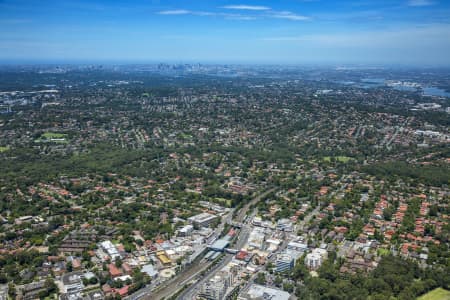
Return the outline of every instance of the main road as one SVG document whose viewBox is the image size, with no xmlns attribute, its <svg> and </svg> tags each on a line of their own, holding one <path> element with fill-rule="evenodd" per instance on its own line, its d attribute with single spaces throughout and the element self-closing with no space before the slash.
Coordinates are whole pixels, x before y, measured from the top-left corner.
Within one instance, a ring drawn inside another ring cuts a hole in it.
<svg viewBox="0 0 450 300">
<path fill-rule="evenodd" d="M 225 254 L 227 255 L 215 266 L 193 284 L 181 293 L 177 298 L 179 300 L 190 300 L 194 299 L 195 295 L 198 294 L 203 283 L 213 277 L 216 273 L 218 271 L 228 264 L 232 259 L 233 255 L 229 254 Z M 238 239 L 234 248 L 240 250 L 247 242 L 251 227 L 248 223 L 250 222 L 250 218 L 245 222 L 243 223 Z M 313 216 L 317 215 L 320 209 L 319 205 L 314 210 L 309 213 L 298 225 L 297 229 L 303 230 L 304 226 L 306 226 Z M 264 196 L 268 193 L 272 192 L 276 189 L 273 189 L 268 191 L 258 199 L 255 199 L 245 207 L 245 211 L 240 211 L 238 218 L 241 222 L 245 217 L 250 207 L 251 206 L 256 203 Z M 277 253 L 282 252 L 287 246 L 289 240 L 285 239 L 282 244 L 277 251 Z"/>
<path fill-rule="evenodd" d="M 198 279 L 189 287 L 179 295 L 177 299 L 182 300 L 189 300 L 193 298 L 195 294 L 199 292 L 200 288 L 203 284 L 205 282 L 214 276 L 217 271 L 218 271 L 228 264 L 232 259 L 234 255 L 227 253 L 214 267 L 207 271 L 207 273 L 203 276 L 198 276 Z M 250 227 L 245 222 L 242 226 L 236 240 L 236 245 L 235 243 L 234 248 L 238 250 L 242 249 L 245 245 L 248 239 L 250 231 Z"/>
<path fill-rule="evenodd" d="M 212 262 L 202 260 L 201 262 L 193 263 L 188 266 L 173 278 L 163 283 L 159 287 L 155 288 L 152 284 L 127 297 L 127 299 L 132 300 L 148 299 L 149 300 L 159 300 L 164 299 L 173 295 L 176 293 L 187 284 L 201 277 L 201 273 L 212 267 Z M 235 220 L 236 223 L 242 223 L 250 207 L 258 202 L 263 198 L 277 189 L 275 188 L 271 188 L 259 194 L 255 197 L 242 208 L 239 210 Z M 249 232 L 248 227 L 244 226 L 239 232 L 237 237 L 236 248 L 240 249 L 244 246 L 248 238 Z M 230 261 L 233 255 L 227 254 L 222 260 L 207 273 L 206 277 L 222 266 L 226 265 Z M 223 228 L 225 224 L 230 222 L 234 211 L 234 209 L 229 212 L 227 217 L 223 218 L 222 222 L 219 226 L 219 228 Z M 193 290 L 190 287 L 189 290 Z"/>
</svg>

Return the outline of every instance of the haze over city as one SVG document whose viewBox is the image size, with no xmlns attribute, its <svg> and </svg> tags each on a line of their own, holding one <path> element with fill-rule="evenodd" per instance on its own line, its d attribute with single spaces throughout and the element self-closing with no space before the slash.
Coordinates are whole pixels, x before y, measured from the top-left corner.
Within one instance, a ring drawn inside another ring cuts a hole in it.
<svg viewBox="0 0 450 300">
<path fill-rule="evenodd" d="M 450 1 L 438 0 L 238 0 L 0 0 L 0 300 L 415 300 L 450 300 Z"/>
</svg>

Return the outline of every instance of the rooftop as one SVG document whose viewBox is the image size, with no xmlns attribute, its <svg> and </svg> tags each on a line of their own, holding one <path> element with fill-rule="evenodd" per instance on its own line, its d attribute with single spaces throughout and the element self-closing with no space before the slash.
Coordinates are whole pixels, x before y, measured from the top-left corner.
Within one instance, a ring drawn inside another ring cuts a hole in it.
<svg viewBox="0 0 450 300">
<path fill-rule="evenodd" d="M 254 299 L 263 300 L 261 299 L 268 300 L 287 300 L 290 298 L 290 294 L 284 291 L 277 289 L 271 288 L 264 286 L 256 284 L 252 284 L 248 289 L 248 290 L 243 292 L 238 296 L 238 300 L 249 300 Z"/>
</svg>

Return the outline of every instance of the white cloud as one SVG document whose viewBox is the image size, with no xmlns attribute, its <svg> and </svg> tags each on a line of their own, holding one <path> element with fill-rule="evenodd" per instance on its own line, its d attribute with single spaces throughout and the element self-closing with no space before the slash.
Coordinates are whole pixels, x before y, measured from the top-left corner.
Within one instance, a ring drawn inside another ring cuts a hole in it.
<svg viewBox="0 0 450 300">
<path fill-rule="evenodd" d="M 423 6 L 429 6 L 435 4 L 434 1 L 428 0 L 409 0 L 408 5 L 410 6 L 414 6 L 418 7 Z"/>
<path fill-rule="evenodd" d="M 260 11 L 269 10 L 272 8 L 265 6 L 264 6 L 246 5 L 229 5 L 221 7 L 227 9 L 239 10 L 243 10 Z"/>
<path fill-rule="evenodd" d="M 212 12 L 200 11 L 195 11 L 191 12 L 192 15 L 203 16 L 217 16 L 217 13 Z"/>
<path fill-rule="evenodd" d="M 269 16 L 274 18 L 291 20 L 296 21 L 306 21 L 311 19 L 311 18 L 306 16 L 300 15 L 287 11 L 283 11 L 279 12 L 274 12 L 274 13 L 269 15 Z"/>
<path fill-rule="evenodd" d="M 163 15 L 188 15 L 206 17 L 221 17 L 225 19 L 234 20 L 241 20 L 245 21 L 254 20 L 256 19 L 256 16 L 252 16 L 240 14 L 228 13 L 211 12 L 205 11 L 194 11 L 184 10 L 178 9 L 180 10 L 172 10 L 162 11 L 158 12 L 158 14 Z"/>
<path fill-rule="evenodd" d="M 294 21 L 306 21 L 312 19 L 309 17 L 301 15 L 288 11 L 273 11 L 269 8 L 266 8 L 270 10 L 269 12 L 247 14 L 241 13 L 212 12 L 204 11 L 192 11 L 183 9 L 167 10 L 157 12 L 158 14 L 163 15 L 187 15 L 207 17 L 221 17 L 226 19 L 239 20 L 253 20 L 266 18 L 267 19 L 282 19 Z M 262 11 L 262 7 L 258 6 L 240 6 L 235 5 L 227 7 L 241 7 L 241 9 L 250 9 L 247 7 L 252 7 L 251 10 L 258 10 Z M 259 9 L 255 8 L 259 7 Z"/>
<path fill-rule="evenodd" d="M 192 12 L 187 10 L 181 9 L 177 9 L 179 10 L 167 10 L 158 12 L 158 14 L 163 15 L 182 15 L 191 14 Z"/>
</svg>

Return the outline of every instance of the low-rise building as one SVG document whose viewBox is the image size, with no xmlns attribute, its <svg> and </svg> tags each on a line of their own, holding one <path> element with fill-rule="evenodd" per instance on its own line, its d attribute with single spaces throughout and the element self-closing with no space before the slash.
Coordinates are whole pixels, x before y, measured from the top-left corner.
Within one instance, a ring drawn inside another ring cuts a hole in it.
<svg viewBox="0 0 450 300">
<path fill-rule="evenodd" d="M 308 250 L 308 246 L 306 242 L 302 241 L 292 241 L 288 243 L 287 248 L 287 249 L 294 250 L 300 252 L 304 252 Z"/>
<path fill-rule="evenodd" d="M 207 227 L 214 221 L 218 218 L 217 216 L 209 213 L 203 213 L 196 215 L 189 218 L 188 217 L 188 221 L 192 224 L 196 226 L 203 227 Z"/>
<path fill-rule="evenodd" d="M 70 272 L 72 273 L 67 273 L 62 276 L 61 279 L 63 287 L 63 293 L 72 294 L 78 293 L 82 291 L 84 287 L 82 279 L 82 272 Z"/>
<path fill-rule="evenodd" d="M 155 269 L 153 265 L 149 264 L 142 266 L 142 272 L 147 274 L 149 277 L 153 279 L 157 277 L 158 276 L 158 272 Z"/>
<path fill-rule="evenodd" d="M 170 258 L 168 257 L 166 252 L 164 251 L 158 251 L 156 254 L 157 257 L 163 265 L 170 265 L 172 262 Z"/>
<path fill-rule="evenodd" d="M 8 299 L 8 285 L 6 284 L 1 284 L 0 287 L 0 300 L 4 300 Z"/>
<path fill-rule="evenodd" d="M 194 229 L 195 228 L 191 225 L 187 225 L 183 227 L 178 231 L 178 236 L 183 237 L 190 236 L 192 233 Z"/>
<path fill-rule="evenodd" d="M 279 219 L 277 223 L 277 230 L 289 232 L 292 232 L 293 230 L 293 222 L 289 219 Z"/>
<path fill-rule="evenodd" d="M 262 228 L 256 227 L 255 229 L 254 227 L 250 234 L 248 240 L 248 246 L 254 248 L 259 249 L 263 249 L 264 245 L 265 236 L 264 229 Z"/>
<path fill-rule="evenodd" d="M 111 241 L 107 240 L 100 243 L 101 248 L 109 255 L 112 261 L 114 261 L 118 258 L 121 258 L 121 256 L 117 248 L 113 245 Z"/>
<path fill-rule="evenodd" d="M 229 238 L 225 237 L 221 239 L 219 239 L 212 244 L 209 248 L 210 249 L 214 251 L 221 252 L 223 252 L 225 248 L 229 245 Z"/>
<path fill-rule="evenodd" d="M 252 284 L 249 288 L 245 290 L 240 293 L 237 299 L 240 300 L 259 300 L 263 299 L 278 300 L 288 300 L 292 298 L 289 293 L 281 290 L 260 285 L 256 284 Z"/>
</svg>

